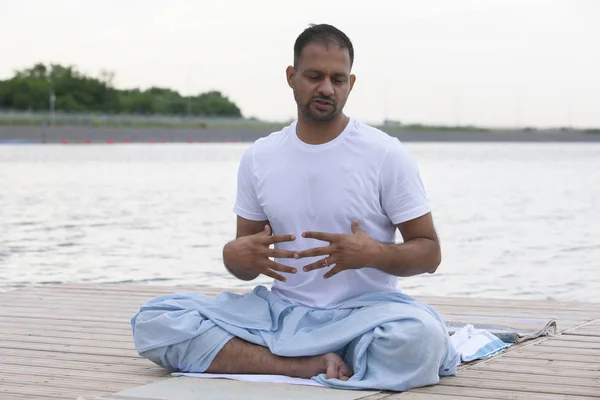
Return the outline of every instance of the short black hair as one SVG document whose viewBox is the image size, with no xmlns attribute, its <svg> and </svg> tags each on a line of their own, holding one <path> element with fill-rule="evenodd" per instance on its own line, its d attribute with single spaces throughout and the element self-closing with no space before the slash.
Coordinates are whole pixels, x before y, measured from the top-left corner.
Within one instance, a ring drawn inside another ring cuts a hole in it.
<svg viewBox="0 0 600 400">
<path fill-rule="evenodd" d="M 297 67 L 302 51 L 309 43 L 316 42 L 327 44 L 336 44 L 342 49 L 347 49 L 349 53 L 351 66 L 353 65 L 354 57 L 354 50 L 352 42 L 346 34 L 334 26 L 327 24 L 310 24 L 297 38 L 294 45 L 294 68 Z"/>
</svg>

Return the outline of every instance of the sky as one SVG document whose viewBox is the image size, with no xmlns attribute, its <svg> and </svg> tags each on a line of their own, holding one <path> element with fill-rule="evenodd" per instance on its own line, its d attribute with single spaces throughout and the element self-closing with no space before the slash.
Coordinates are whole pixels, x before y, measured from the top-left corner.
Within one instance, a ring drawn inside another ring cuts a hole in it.
<svg viewBox="0 0 600 400">
<path fill-rule="evenodd" d="M 600 0 L 388 0 L 307 0 L 300 2 L 271 0 L 0 0 L 0 79 L 10 78 L 15 70 L 27 68 L 38 62 L 70 65 L 87 74 L 98 76 L 103 69 L 115 72 L 114 85 L 119 88 L 169 87 L 186 95 L 218 89 L 238 105 L 245 116 L 275 121 L 295 119 L 297 113 L 292 93 L 285 80 L 285 68 L 292 63 L 294 39 L 311 23 L 330 23 L 344 31 L 354 43 L 356 84 L 346 107 L 347 113 L 367 123 L 380 123 L 387 118 L 407 123 L 477 125 L 493 127 L 552 126 L 600 127 Z"/>
</svg>

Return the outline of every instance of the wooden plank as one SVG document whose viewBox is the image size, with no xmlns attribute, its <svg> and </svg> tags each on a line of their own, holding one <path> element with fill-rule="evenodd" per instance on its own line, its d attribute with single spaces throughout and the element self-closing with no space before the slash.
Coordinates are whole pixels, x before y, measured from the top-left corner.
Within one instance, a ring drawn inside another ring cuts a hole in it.
<svg viewBox="0 0 600 400">
<path fill-rule="evenodd" d="M 74 346 L 67 344 L 46 344 L 42 343 L 16 342 L 0 342 L 0 348 L 27 350 L 31 350 L 50 351 L 68 353 L 95 355 L 107 355 L 130 358 L 138 355 L 136 351 L 131 349 L 119 349 L 83 346 Z"/>
<path fill-rule="evenodd" d="M 466 399 L 470 400 L 474 397 L 483 397 L 492 400 L 569 400 L 598 400 L 597 396 L 581 396 L 553 394 L 538 393 L 527 391 L 518 391 L 511 389 L 504 388 L 498 389 L 484 389 L 472 387 L 458 387 L 437 385 L 422 388 L 413 389 L 406 393 L 416 393 L 444 395 L 452 395 L 461 396 Z M 404 393 L 388 397 L 386 400 L 402 400 Z"/>
<path fill-rule="evenodd" d="M 10 393 L 7 392 L 2 389 L 0 389 L 0 398 L 3 399 L 18 400 L 27 399 L 31 399 L 31 396 L 22 394 Z M 37 395 L 35 400 L 54 400 L 58 397 L 53 397 Z M 74 400 L 77 397 L 73 397 Z"/>
<path fill-rule="evenodd" d="M 600 383 L 597 378 L 593 378 L 565 376 L 552 376 L 536 374 L 523 374 L 519 373 L 502 371 L 502 372 L 469 369 L 459 373 L 458 377 L 464 379 L 475 379 L 483 381 L 500 381 L 509 386 L 520 384 L 546 384 L 583 387 L 595 388 L 599 390 L 596 393 L 600 395 Z"/>
<path fill-rule="evenodd" d="M 55 315 L 65 315 L 69 316 L 74 314 L 73 311 L 80 309 L 85 312 L 84 315 L 88 313 L 88 317 L 92 317 L 99 311 L 103 317 L 107 315 L 114 317 L 124 317 L 131 318 L 138 309 L 138 306 L 132 306 L 130 310 L 125 310 L 123 305 L 127 298 L 126 296 L 123 301 L 124 302 L 115 303 L 115 308 L 119 309 L 108 312 L 101 309 L 97 309 L 98 306 L 89 307 L 84 304 L 80 306 L 74 305 L 67 308 L 62 304 L 55 304 L 52 306 L 45 306 L 45 311 L 52 310 Z M 477 314 L 483 316 L 509 316 L 505 310 L 498 310 L 493 312 L 487 311 L 479 312 L 482 310 L 473 310 L 473 314 Z M 37 306 L 38 307 L 31 307 L 31 310 L 26 310 L 25 314 L 37 318 L 41 307 Z M 567 325 L 572 326 L 585 321 L 582 319 L 570 319 Z M 517 310 L 512 313 L 518 316 L 522 316 L 524 315 Z M 560 321 L 559 325 L 564 327 L 566 321 Z M 69 299 L 72 303 L 72 295 Z M 464 313 L 470 310 L 463 310 Z M 143 304 L 140 300 L 139 305 Z"/>
<path fill-rule="evenodd" d="M 156 296 L 166 294 L 192 291 L 201 292 L 211 296 L 223 291 L 230 291 L 236 293 L 247 293 L 251 289 L 219 288 L 215 288 L 203 286 L 191 286 L 187 285 L 175 286 L 153 285 L 131 285 L 109 284 L 88 285 L 82 284 L 61 284 L 59 285 L 42 287 L 38 289 L 55 292 L 66 292 L 105 294 L 112 293 L 121 296 L 124 292 L 129 295 Z M 498 307 L 504 309 L 512 309 L 541 308 L 546 310 L 557 311 L 563 310 L 570 311 L 594 311 L 600 318 L 600 304 L 590 303 L 558 301 L 554 302 L 535 300 L 523 300 L 480 298 L 415 296 L 415 298 L 435 306 L 449 305 L 454 306 L 481 306 L 489 308 Z"/>
<path fill-rule="evenodd" d="M 94 359 L 84 361 L 68 359 L 58 364 L 56 359 L 51 359 L 31 357 L 22 357 L 14 355 L 9 355 L 1 354 L 2 364 L 0 364 L 0 368 L 11 366 L 42 367 L 50 367 L 54 368 L 58 366 L 60 369 L 92 371 L 104 373 L 105 372 L 124 374 L 139 375 L 151 377 L 166 377 L 170 375 L 169 371 L 160 367 L 144 363 L 128 364 L 112 363 L 114 364 L 98 362 Z"/>
<path fill-rule="evenodd" d="M 579 329 L 581 330 L 587 330 L 596 332 L 600 331 L 600 324 L 599 324 L 596 319 L 595 321 L 592 321 L 584 326 Z"/>
<path fill-rule="evenodd" d="M 103 382 L 85 380 L 77 378 L 50 376 L 41 377 L 33 375 L 25 375 L 18 373 L 5 372 L 0 377 L 0 387 L 6 387 L 16 384 L 22 385 L 41 386 L 56 388 L 66 388 L 75 389 L 81 392 L 86 391 L 99 391 L 109 393 L 119 391 L 131 386 L 125 383 L 119 382 L 101 381 Z"/>
<path fill-rule="evenodd" d="M 141 293 L 161 293 L 163 294 L 175 292 L 190 291 L 211 292 L 229 291 L 238 292 L 244 292 L 250 289 L 230 288 L 226 288 L 203 285 L 170 285 L 148 284 L 116 284 L 102 283 L 96 284 L 74 283 L 62 283 L 54 285 L 45 285 L 35 286 L 31 288 L 34 292 L 51 291 L 73 291 L 80 292 L 89 291 L 87 292 L 110 291 L 120 293 L 128 293 L 132 294 Z"/>
<path fill-rule="evenodd" d="M 591 357 L 595 357 L 600 363 L 600 349 L 573 348 L 562 347 L 552 346 L 547 346 L 544 342 L 537 345 L 533 346 L 527 348 L 527 352 L 552 353 L 555 355 L 562 354 L 579 355 L 583 355 Z"/>
<path fill-rule="evenodd" d="M 546 341 L 536 346 L 547 348 L 551 347 L 560 348 L 579 349 L 596 350 L 600 350 L 600 337 L 595 341 L 570 341 L 554 340 L 554 339 Z"/>
<path fill-rule="evenodd" d="M 575 315 L 583 317 L 588 317 L 594 314 L 600 315 L 600 306 L 595 310 L 566 308 L 559 305 L 546 304 L 544 308 L 539 307 L 528 308 L 526 302 L 517 306 L 511 307 L 506 305 L 474 304 L 467 300 L 462 299 L 462 301 L 455 303 L 432 301 L 428 303 L 439 309 L 459 310 L 461 314 L 468 314 L 468 311 L 476 313 L 488 310 L 506 313 L 507 309 L 512 313 L 518 312 L 519 314 L 537 316 L 544 314 L 564 316 L 571 316 Z M 91 292 L 88 290 L 76 297 L 80 300 L 95 305 L 101 306 L 105 303 L 121 303 L 125 301 L 130 302 L 134 301 L 140 305 L 154 297 L 161 295 L 166 293 L 151 292 L 140 294 L 125 294 L 121 291 L 101 290 L 105 293 L 95 292 Z M 43 294 L 26 292 L 13 292 L 0 298 L 1 304 L 8 307 L 15 306 L 19 306 L 13 302 L 18 299 L 23 306 L 39 305 L 41 300 L 51 298 L 56 302 L 68 302 L 73 303 L 73 295 L 62 290 L 60 291 L 49 291 Z M 99 295 L 102 295 L 102 303 L 97 301 Z M 176 293 L 177 291 L 172 290 L 168 293 Z M 217 294 L 214 292 L 208 295 Z"/>
<path fill-rule="evenodd" d="M 123 318 L 91 317 L 80 315 L 75 313 L 68 315 L 62 315 L 42 313 L 29 313 L 25 314 L 19 313 L 4 312 L 0 309 L 0 318 L 12 318 L 16 320 L 29 319 L 70 321 L 99 322 L 106 324 L 123 324 Z"/>
<path fill-rule="evenodd" d="M 596 379 L 600 379 L 600 366 L 595 370 L 587 370 L 563 368 L 555 366 L 547 367 L 542 367 L 538 365 L 517 365 L 499 362 L 490 362 L 488 363 L 483 363 L 472 366 L 468 371 L 478 371 L 499 372 L 516 373 L 524 375 L 522 376 L 535 375 L 539 375 L 565 377 L 576 377 Z"/>
<path fill-rule="evenodd" d="M 89 303 L 84 301 L 73 303 L 65 301 L 46 300 L 54 302 L 52 305 L 29 303 L 22 303 L 19 299 L 15 299 L 9 304 L 3 304 L 0 301 L 0 307 L 8 311 L 15 309 L 25 313 L 30 313 L 39 310 L 45 310 L 56 313 L 70 313 L 77 312 L 84 315 L 111 315 L 131 317 L 137 312 L 142 304 L 136 305 L 124 302 L 113 302 L 110 304 L 105 304 L 101 305 Z M 20 304 L 16 304 L 13 302 L 19 302 Z"/>
<path fill-rule="evenodd" d="M 69 353 L 60 351 L 53 351 L 48 349 L 44 346 L 39 349 L 24 349 L 9 347 L 4 348 L 0 347 L 0 356 L 15 356 L 20 357 L 25 360 L 36 358 L 41 358 L 49 360 L 54 360 L 60 363 L 75 361 L 103 363 L 108 364 L 140 366 L 138 365 L 147 366 L 154 365 L 150 361 L 137 356 L 117 356 L 81 353 Z"/>
<path fill-rule="evenodd" d="M 63 337 L 59 338 L 36 334 L 38 335 L 19 335 L 0 333 L 0 342 L 7 345 L 15 344 L 19 343 L 25 345 L 29 343 L 50 344 L 56 344 L 68 346 L 75 346 L 95 348 L 109 348 L 117 350 L 121 349 L 129 351 L 135 351 L 133 340 L 127 341 L 98 340 L 94 339 L 83 339 L 67 338 Z"/>
<path fill-rule="evenodd" d="M 20 325 L 4 325 L 0 327 L 0 335 L 4 334 L 14 336 L 18 338 L 28 337 L 35 337 L 43 332 L 43 337 L 49 338 L 76 339 L 101 340 L 115 342 L 124 342 L 131 343 L 133 340 L 130 330 L 121 330 L 121 333 L 113 329 L 106 329 L 105 332 L 100 333 L 93 330 L 84 331 L 60 330 L 52 329 L 46 326 L 46 329 L 41 325 L 28 329 L 15 328 L 14 326 L 23 326 L 22 324 Z"/>
<path fill-rule="evenodd" d="M 572 335 L 567 332 L 563 334 L 554 336 L 551 341 L 563 342 L 567 341 L 578 342 L 589 342 L 596 343 L 600 341 L 597 337 L 589 336 L 584 336 Z"/>
<path fill-rule="evenodd" d="M 11 400 L 17 396 L 21 396 L 21 398 L 36 400 L 42 395 L 53 399 L 72 400 L 78 399 L 81 396 L 85 396 L 86 399 L 92 399 L 110 393 L 102 390 L 57 387 L 55 387 L 45 385 L 41 386 L 36 386 L 24 384 L 12 384 L 12 383 L 7 386 L 0 386 L 0 395 L 5 397 L 0 397 L 0 399 L 5 400 L 3 399 Z"/>
<path fill-rule="evenodd" d="M 517 358 L 505 356 L 498 356 L 500 357 L 476 364 L 472 364 L 470 368 L 480 365 L 486 365 L 499 364 L 513 366 L 525 366 L 532 369 L 554 367 L 566 370 L 577 370 L 600 371 L 600 367 L 599 364 L 580 361 L 569 361 L 529 358 Z"/>
<path fill-rule="evenodd" d="M 140 306 L 149 300 L 158 296 L 146 295 L 142 296 L 120 295 L 121 296 L 106 294 L 83 294 L 53 293 L 51 292 L 42 294 L 36 293 L 18 292 L 10 295 L 1 295 L 0 300 L 4 303 L 19 301 L 26 305 L 31 305 L 35 304 L 52 306 L 54 304 L 46 302 L 67 303 L 77 304 L 74 300 L 78 300 L 91 306 L 101 306 L 105 304 L 126 303 L 136 306 Z M 101 301 L 98 300 L 101 296 Z"/>
<path fill-rule="evenodd" d="M 401 394 L 394 395 L 390 395 L 387 397 L 385 397 L 385 400 L 391 400 L 396 399 L 400 400 L 404 399 L 415 400 L 460 400 L 464 399 L 464 395 L 454 395 L 422 393 L 412 392 L 408 391 Z M 470 400 L 489 400 L 489 398 L 485 397 L 469 397 Z"/>
<path fill-rule="evenodd" d="M 0 298 L 5 299 L 4 301 L 17 300 L 22 300 L 32 303 L 36 301 L 43 305 L 46 301 L 73 302 L 74 299 L 81 299 L 81 301 L 92 304 L 116 303 L 125 302 L 136 305 L 141 305 L 147 301 L 161 294 L 130 295 L 123 293 L 119 294 L 103 293 L 99 293 L 95 294 L 86 292 L 82 293 L 67 293 L 54 292 L 36 293 L 18 292 L 7 296 L 0 294 Z"/>
<path fill-rule="evenodd" d="M 129 320 L 144 302 L 159 295 L 195 291 L 213 295 L 223 290 L 236 292 L 236 290 L 144 285 L 95 285 L 76 284 L 49 286 L 33 290 L 22 290 L 0 295 L 0 388 L 8 387 L 16 398 L 37 398 L 39 393 L 48 398 L 60 398 L 65 392 L 75 400 L 76 395 L 96 396 L 109 390 L 118 391 L 130 385 L 168 378 L 169 372 L 138 356 L 134 348 Z M 444 378 L 439 385 L 398 394 L 383 392 L 363 400 L 406 398 L 430 398 L 442 400 L 452 400 L 456 398 L 515 399 L 598 398 L 586 389 L 595 389 L 598 378 L 598 344 L 594 335 L 600 326 L 591 322 L 583 328 L 549 339 L 533 346 L 529 343 L 511 347 L 505 354 L 486 361 L 469 365 L 461 371 L 458 377 Z M 427 302 L 444 314 L 451 314 L 508 317 L 529 317 L 552 316 L 558 320 L 559 329 L 567 329 L 600 318 L 600 304 L 536 302 L 512 300 L 430 298 Z M 83 381 L 82 390 L 73 386 Z M 504 383 L 504 387 L 489 387 L 500 383 Z M 35 389 L 36 384 L 43 389 L 43 393 Z"/>
<path fill-rule="evenodd" d="M 101 322 L 104 324 L 122 324 L 129 321 L 134 313 L 107 313 L 96 315 L 91 314 L 87 315 L 81 312 L 66 310 L 64 308 L 50 312 L 48 309 L 39 308 L 37 309 L 30 309 L 17 312 L 5 309 L 0 309 L 0 318 L 5 318 L 17 320 L 28 319 L 55 321 L 62 321 L 66 323 L 70 321 Z M 578 325 L 588 320 L 560 320 L 558 325 L 560 325 L 559 329 L 563 330 Z"/>
<path fill-rule="evenodd" d="M 559 311 L 551 309 L 543 310 L 516 308 L 501 308 L 479 307 L 468 306 L 446 305 L 433 305 L 439 313 L 451 315 L 453 314 L 471 316 L 498 316 L 514 318 L 526 317 L 533 319 L 561 319 L 566 318 L 571 319 L 590 320 L 595 318 L 599 313 L 591 313 L 587 311 Z"/>
<path fill-rule="evenodd" d="M 165 379 L 164 377 L 135 374 L 126 374 L 103 370 L 101 374 L 96 371 L 92 371 L 80 369 L 62 368 L 59 366 L 38 366 L 10 365 L 0 364 L 0 377 L 15 374 L 22 376 L 25 380 L 29 378 L 34 379 L 40 379 L 44 377 L 78 380 L 89 382 L 92 384 L 100 384 L 109 383 L 118 384 L 125 387 L 141 386 L 161 379 Z"/>
<path fill-rule="evenodd" d="M 531 352 L 516 351 L 507 353 L 502 357 L 511 358 L 519 358 L 534 359 L 547 360 L 568 361 L 572 361 L 592 363 L 598 363 L 598 357 L 594 356 L 567 354 L 548 352 Z"/>
<path fill-rule="evenodd" d="M 481 305 L 489 307 L 496 306 L 496 307 L 515 308 L 525 307 L 528 308 L 533 308 L 537 307 L 545 309 L 549 308 L 549 304 L 556 305 L 556 309 L 565 309 L 589 311 L 600 311 L 600 303 L 596 303 L 569 301 L 550 301 L 544 300 L 516 299 L 487 298 L 483 297 L 460 297 L 446 296 L 442 297 L 438 296 L 414 296 L 425 302 L 432 304 L 472 305 Z"/>
<path fill-rule="evenodd" d="M 565 333 L 565 335 L 578 336 L 584 336 L 593 337 L 597 338 L 600 337 L 600 333 L 592 332 L 578 331 L 574 331 L 576 332 L 569 332 Z"/>
<path fill-rule="evenodd" d="M 121 320 L 113 321 L 106 321 L 101 318 L 96 318 L 92 320 L 72 319 L 56 319 L 51 316 L 47 316 L 44 318 L 18 318 L 6 317 L 0 316 L 0 327 L 6 324 L 13 324 L 25 326 L 32 324 L 38 324 L 47 325 L 53 328 L 57 326 L 66 327 L 86 328 L 99 329 L 125 329 L 126 326 L 129 330 L 132 328 Z"/>
<path fill-rule="evenodd" d="M 381 400 L 387 398 L 389 395 L 389 393 L 385 392 L 379 392 L 379 393 L 363 397 L 355 400 Z"/>
<path fill-rule="evenodd" d="M 471 310 L 475 314 L 483 314 L 483 316 L 488 316 L 492 315 L 499 316 L 507 316 L 507 312 L 504 310 L 499 310 L 492 312 L 487 311 L 483 310 L 485 312 L 479 312 L 482 310 Z M 130 312 L 117 311 L 113 311 L 112 314 L 114 316 L 124 316 L 131 317 L 136 310 L 137 312 L 137 307 L 132 307 Z M 570 320 L 567 324 L 563 321 L 559 321 L 559 329 L 568 327 L 573 326 L 584 321 L 580 319 L 581 320 Z M 521 317 L 523 313 L 518 310 L 514 310 L 510 313 L 519 314 Z M 57 307 L 53 309 L 58 311 L 56 312 L 62 313 L 61 309 L 64 309 L 64 307 Z M 69 296 L 67 300 L 72 301 L 72 296 Z M 126 298 L 130 300 L 132 299 L 129 297 L 124 297 L 124 302 Z M 104 293 L 103 295 L 103 300 L 107 298 Z M 463 308 L 462 313 L 470 310 L 464 310 Z M 139 305 L 141 305 L 143 301 L 139 301 Z M 566 315 L 568 316 L 574 313 L 571 313 Z M 170 291 L 173 292 L 172 288 Z M 58 293 L 63 293 L 62 291 Z M 88 314 L 90 311 L 88 309 Z"/>
<path fill-rule="evenodd" d="M 148 284 L 98 284 L 64 283 L 57 285 L 48 285 L 31 287 L 37 291 L 44 289 L 49 289 L 55 291 L 73 290 L 84 291 L 102 291 L 107 290 L 123 293 L 123 292 L 134 293 L 171 293 L 175 291 L 190 291 L 215 292 L 224 291 L 243 292 L 250 289 L 209 287 L 201 285 L 170 285 Z M 573 309 L 588 310 L 600 310 L 600 303 L 591 303 L 575 301 L 556 301 L 519 299 L 519 300 L 505 298 L 464 297 L 446 296 L 442 297 L 430 296 L 413 296 L 423 301 L 431 303 L 440 303 L 464 305 L 477 304 L 488 306 L 511 307 L 516 308 L 537 305 L 547 308 L 549 304 L 556 304 L 557 307 L 567 306 Z"/>
<path fill-rule="evenodd" d="M 599 387 L 594 387 L 560 384 L 529 382 L 523 382 L 513 381 L 509 382 L 488 380 L 457 376 L 455 377 L 448 377 L 439 383 L 443 386 L 455 386 L 469 388 L 491 389 L 549 394 L 566 395 L 574 395 L 594 397 L 600 394 Z"/>
<path fill-rule="evenodd" d="M 99 298 L 126 299 L 137 299 L 139 300 L 152 298 L 168 294 L 177 293 L 193 292 L 202 293 L 208 295 L 217 295 L 220 291 L 210 290 L 182 290 L 171 288 L 171 290 L 161 291 L 156 290 L 146 291 L 131 291 L 125 288 L 122 291 L 118 290 L 110 290 L 105 288 L 101 288 L 90 290 L 65 290 L 64 288 L 59 291 L 58 289 L 50 290 L 48 289 L 37 292 L 41 295 L 53 294 L 60 296 L 60 291 L 76 296 L 80 296 L 82 297 L 95 295 Z M 243 292 L 233 290 L 230 292 L 242 294 Z"/>
<path fill-rule="evenodd" d="M 600 328 L 593 326 L 589 327 L 584 327 L 580 329 L 579 329 L 575 332 L 572 333 L 578 335 L 596 336 L 600 336 Z"/>
</svg>

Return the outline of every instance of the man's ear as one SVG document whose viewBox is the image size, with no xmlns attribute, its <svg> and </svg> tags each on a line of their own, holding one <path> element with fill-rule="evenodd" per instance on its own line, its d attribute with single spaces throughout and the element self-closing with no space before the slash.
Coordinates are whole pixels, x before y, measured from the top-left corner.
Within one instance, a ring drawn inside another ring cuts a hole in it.
<svg viewBox="0 0 600 400">
<path fill-rule="evenodd" d="M 354 85 L 356 80 L 356 75 L 352 74 L 350 76 L 350 91 L 352 91 Z"/>
<path fill-rule="evenodd" d="M 288 84 L 290 88 L 293 88 L 293 80 L 295 72 L 295 71 L 293 66 L 288 66 L 286 69 L 286 76 Z"/>
</svg>

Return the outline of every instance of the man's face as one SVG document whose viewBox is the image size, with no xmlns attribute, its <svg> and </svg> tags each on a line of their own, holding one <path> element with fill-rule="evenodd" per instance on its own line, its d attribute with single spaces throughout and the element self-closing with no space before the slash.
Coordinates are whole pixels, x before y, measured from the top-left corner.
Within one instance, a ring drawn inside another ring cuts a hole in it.
<svg viewBox="0 0 600 400">
<path fill-rule="evenodd" d="M 295 100 L 304 119 L 313 122 L 329 122 L 341 114 L 355 81 L 355 76 L 350 73 L 351 65 L 349 54 L 346 49 L 340 49 L 337 44 L 326 44 L 315 42 L 307 45 L 303 50 L 295 71 L 293 67 L 288 67 L 287 72 L 288 83 L 293 90 Z"/>
</svg>

